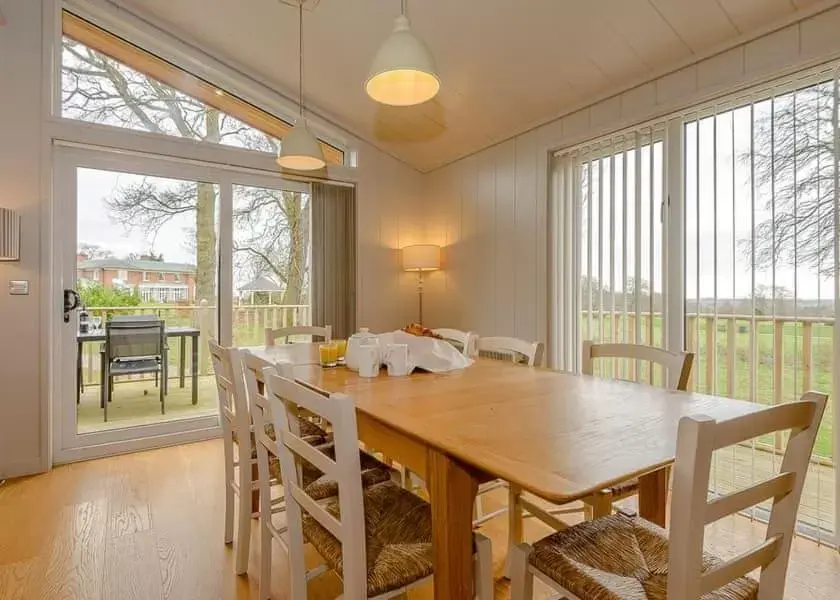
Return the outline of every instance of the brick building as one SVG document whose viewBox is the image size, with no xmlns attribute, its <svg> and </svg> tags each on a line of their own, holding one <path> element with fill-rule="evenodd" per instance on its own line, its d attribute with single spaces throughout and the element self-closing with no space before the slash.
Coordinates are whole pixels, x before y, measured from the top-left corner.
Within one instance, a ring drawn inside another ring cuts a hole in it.
<svg viewBox="0 0 840 600">
<path fill-rule="evenodd" d="M 115 258 L 89 259 L 87 255 L 80 252 L 77 256 L 77 280 L 101 283 L 106 288 L 120 287 L 137 293 L 144 302 L 159 303 L 193 302 L 195 297 L 195 280 L 196 266 L 190 264 L 165 262 L 153 259 L 149 256 L 142 256 L 138 259 L 123 259 Z"/>
</svg>

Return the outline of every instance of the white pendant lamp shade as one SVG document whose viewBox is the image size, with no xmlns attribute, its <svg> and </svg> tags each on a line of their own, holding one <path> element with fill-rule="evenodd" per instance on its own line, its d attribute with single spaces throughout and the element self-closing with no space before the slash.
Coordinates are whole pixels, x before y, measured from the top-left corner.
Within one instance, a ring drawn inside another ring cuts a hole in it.
<svg viewBox="0 0 840 600">
<path fill-rule="evenodd" d="M 281 148 L 276 161 L 281 167 L 300 171 L 315 170 L 325 167 L 326 163 L 320 143 L 308 128 L 305 120 L 301 117 L 292 129 L 288 131 L 281 141 Z"/>
<path fill-rule="evenodd" d="M 326 164 L 322 148 L 318 140 L 308 128 L 303 111 L 303 1 L 298 5 L 299 17 L 299 90 L 298 103 L 300 115 L 295 124 L 283 137 L 277 159 L 277 164 L 284 168 L 302 171 L 309 171 L 323 168 Z"/>
<path fill-rule="evenodd" d="M 383 104 L 397 106 L 408 106 L 423 103 L 434 97 L 440 89 L 440 82 L 433 57 L 426 46 L 410 32 L 408 17 L 403 14 L 396 19 L 394 30 L 382 45 L 374 58 L 369 76 L 365 85 L 366 92 L 372 99 Z"/>
</svg>

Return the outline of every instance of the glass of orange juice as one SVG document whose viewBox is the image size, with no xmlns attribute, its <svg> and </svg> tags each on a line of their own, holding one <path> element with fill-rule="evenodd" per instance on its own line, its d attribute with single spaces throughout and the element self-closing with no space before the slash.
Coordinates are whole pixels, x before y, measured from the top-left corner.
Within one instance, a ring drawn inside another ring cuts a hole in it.
<svg viewBox="0 0 840 600">
<path fill-rule="evenodd" d="M 319 345 L 319 360 L 322 367 L 335 367 L 337 363 L 338 350 L 337 345 L 333 342 L 326 342 Z"/>
<path fill-rule="evenodd" d="M 347 345 L 347 340 L 335 340 L 334 342 L 337 348 L 337 360 L 338 364 L 344 364 L 345 360 L 346 351 Z"/>
</svg>

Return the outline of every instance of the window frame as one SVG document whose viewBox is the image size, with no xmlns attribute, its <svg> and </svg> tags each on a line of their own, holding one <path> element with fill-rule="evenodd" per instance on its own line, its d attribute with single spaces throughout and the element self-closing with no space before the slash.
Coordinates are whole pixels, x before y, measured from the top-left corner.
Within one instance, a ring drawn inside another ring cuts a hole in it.
<svg viewBox="0 0 840 600">
<path fill-rule="evenodd" d="M 56 67 L 50 87 L 55 89 L 53 116 L 61 120 L 98 126 L 136 134 L 187 140 L 195 143 L 236 150 L 241 148 L 175 136 L 157 134 L 110 125 L 106 125 L 63 116 L 61 103 L 62 85 L 62 39 L 67 37 L 117 61 L 129 68 L 145 75 L 222 112 L 261 132 L 282 142 L 282 137 L 293 127 L 288 121 L 244 99 L 220 85 L 216 85 L 182 67 L 99 25 L 74 7 L 64 7 L 59 9 L 56 51 Z M 347 150 L 318 136 L 328 166 L 334 167 L 345 166 L 350 156 Z M 255 150 L 249 150 L 264 155 L 268 153 Z"/>
</svg>

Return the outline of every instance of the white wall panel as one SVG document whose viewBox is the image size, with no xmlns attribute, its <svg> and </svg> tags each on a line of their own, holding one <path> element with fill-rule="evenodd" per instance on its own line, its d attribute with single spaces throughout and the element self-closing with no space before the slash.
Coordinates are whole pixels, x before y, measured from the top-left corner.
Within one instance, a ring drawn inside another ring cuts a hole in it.
<svg viewBox="0 0 840 600">
<path fill-rule="evenodd" d="M 43 415 L 40 399 L 48 391 L 41 384 L 42 325 L 40 318 L 43 286 L 48 274 L 40 269 L 41 201 L 41 60 L 42 18 L 41 1 L 4 3 L 3 12 L 7 22 L 0 32 L 0 83 L 7 92 L 0 103 L 0 128 L 4 133 L 0 154 L 0 204 L 21 213 L 21 234 L 20 263 L 0 263 L 0 478 L 36 470 L 45 459 L 42 432 Z M 29 280 L 30 288 L 28 296 L 9 296 L 8 280 Z"/>
</svg>

